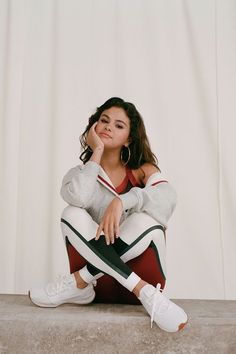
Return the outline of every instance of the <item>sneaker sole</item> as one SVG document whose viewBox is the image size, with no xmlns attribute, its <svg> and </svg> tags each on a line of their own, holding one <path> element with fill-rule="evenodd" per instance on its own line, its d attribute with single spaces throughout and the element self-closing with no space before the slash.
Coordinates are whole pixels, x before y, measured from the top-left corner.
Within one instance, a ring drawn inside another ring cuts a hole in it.
<svg viewBox="0 0 236 354">
<path fill-rule="evenodd" d="M 170 330 L 164 327 L 163 327 L 159 324 L 157 324 L 158 327 L 163 330 L 170 333 L 175 333 L 180 331 L 183 330 L 183 329 L 188 322 L 188 317 L 186 321 L 187 322 L 180 323 L 178 327 L 178 329 L 174 330 Z"/>
<path fill-rule="evenodd" d="M 88 301 L 88 300 L 83 301 L 85 302 L 76 302 L 76 301 L 74 302 L 70 301 L 72 302 L 67 302 L 60 304 L 57 305 L 51 304 L 46 305 L 32 300 L 30 294 L 30 289 L 28 292 L 28 296 L 32 303 L 40 307 L 45 308 L 55 308 L 62 305 L 67 304 L 84 305 L 91 303 L 94 299 L 96 295 L 95 293 L 93 297 L 93 298 Z"/>
<path fill-rule="evenodd" d="M 181 331 L 185 326 L 188 322 L 188 319 L 185 323 L 181 323 L 178 328 L 178 331 Z"/>
<path fill-rule="evenodd" d="M 179 325 L 177 330 L 170 330 L 161 326 L 158 324 L 157 325 L 160 329 L 166 332 L 173 333 L 180 332 L 182 329 L 183 331 L 183 329 L 188 322 L 188 319 L 186 322 L 182 323 Z"/>
</svg>

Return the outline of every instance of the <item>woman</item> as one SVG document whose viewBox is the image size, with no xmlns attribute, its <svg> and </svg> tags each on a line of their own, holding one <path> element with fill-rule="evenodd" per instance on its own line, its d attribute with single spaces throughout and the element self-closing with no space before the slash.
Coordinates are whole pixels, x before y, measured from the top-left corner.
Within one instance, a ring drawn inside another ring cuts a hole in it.
<svg viewBox="0 0 236 354">
<path fill-rule="evenodd" d="M 65 242 L 70 242 L 80 255 L 88 261 L 87 265 L 73 274 L 65 275 L 58 280 L 42 289 L 32 289 L 29 293 L 30 298 L 36 305 L 46 307 L 55 307 L 64 303 L 87 304 L 94 300 L 96 280 L 106 273 L 114 278 L 127 289 L 135 294 L 151 317 L 151 325 L 154 320 L 161 329 L 170 332 L 175 332 L 183 328 L 187 322 L 187 315 L 182 309 L 163 295 L 159 284 L 155 287 L 142 279 L 127 266 L 126 262 L 142 254 L 152 242 L 158 251 L 163 272 L 165 273 L 165 231 L 168 221 L 176 206 L 176 192 L 167 181 L 161 178 L 156 156 L 151 151 L 142 117 L 134 105 L 116 96 L 107 100 L 90 118 L 86 129 L 80 138 L 81 144 L 84 150 L 80 156 L 83 164 L 70 169 L 62 180 L 61 197 L 69 204 L 63 211 L 61 221 L 61 228 Z"/>
</svg>

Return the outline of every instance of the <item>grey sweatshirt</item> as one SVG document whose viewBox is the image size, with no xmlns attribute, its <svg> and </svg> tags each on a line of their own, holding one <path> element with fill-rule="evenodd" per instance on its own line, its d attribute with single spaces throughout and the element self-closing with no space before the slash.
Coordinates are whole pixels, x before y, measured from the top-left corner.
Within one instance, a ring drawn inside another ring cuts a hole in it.
<svg viewBox="0 0 236 354">
<path fill-rule="evenodd" d="M 93 161 L 89 161 L 84 165 L 78 165 L 70 169 L 63 178 L 60 193 L 64 201 L 71 205 L 83 208 L 87 210 L 95 222 L 99 224 L 107 207 L 115 197 L 119 197 L 122 201 L 123 211 L 120 222 L 121 224 L 132 212 L 146 212 L 167 229 L 167 223 L 175 208 L 177 201 L 177 195 L 174 189 L 168 181 L 164 180 L 160 172 L 153 173 L 147 181 L 145 187 L 132 187 L 127 193 L 121 194 L 117 193 L 114 186 L 106 173 L 100 165 Z"/>
</svg>

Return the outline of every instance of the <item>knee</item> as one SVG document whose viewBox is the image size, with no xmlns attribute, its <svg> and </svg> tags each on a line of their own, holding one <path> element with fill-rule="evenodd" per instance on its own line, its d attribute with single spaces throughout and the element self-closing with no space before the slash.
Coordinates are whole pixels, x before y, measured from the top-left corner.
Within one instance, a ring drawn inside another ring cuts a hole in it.
<svg viewBox="0 0 236 354">
<path fill-rule="evenodd" d="M 154 226 L 155 225 L 159 225 L 157 221 L 151 216 L 145 212 L 134 212 L 127 218 L 129 222 L 133 224 L 136 227 L 141 230 L 146 227 Z"/>
<path fill-rule="evenodd" d="M 67 205 L 63 210 L 61 214 L 61 219 L 63 219 L 69 222 L 71 222 L 76 219 L 76 220 L 80 219 L 80 217 L 84 216 L 85 212 L 86 213 L 85 209 L 84 209 L 70 205 Z"/>
<path fill-rule="evenodd" d="M 157 244 L 161 244 L 165 245 L 165 234 L 163 230 L 159 228 L 156 228 L 152 234 L 152 241 Z"/>
</svg>

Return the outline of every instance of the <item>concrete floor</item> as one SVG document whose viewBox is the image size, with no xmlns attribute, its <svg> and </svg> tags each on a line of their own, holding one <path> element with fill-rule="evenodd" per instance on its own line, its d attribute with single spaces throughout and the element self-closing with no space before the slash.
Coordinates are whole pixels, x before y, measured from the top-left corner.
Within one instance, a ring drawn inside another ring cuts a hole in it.
<svg viewBox="0 0 236 354">
<path fill-rule="evenodd" d="M 0 295 L 0 353 L 50 353 L 117 354 L 153 354 L 227 354 L 236 354 L 236 301 L 208 300 L 173 300 L 184 308 L 189 317 L 189 322 L 181 332 L 175 333 L 168 333 L 160 330 L 155 323 L 150 329 L 150 318 L 141 305 L 125 305 L 93 304 L 80 306 L 76 305 L 63 305 L 56 308 L 41 308 L 32 304 L 27 295 Z"/>
</svg>

